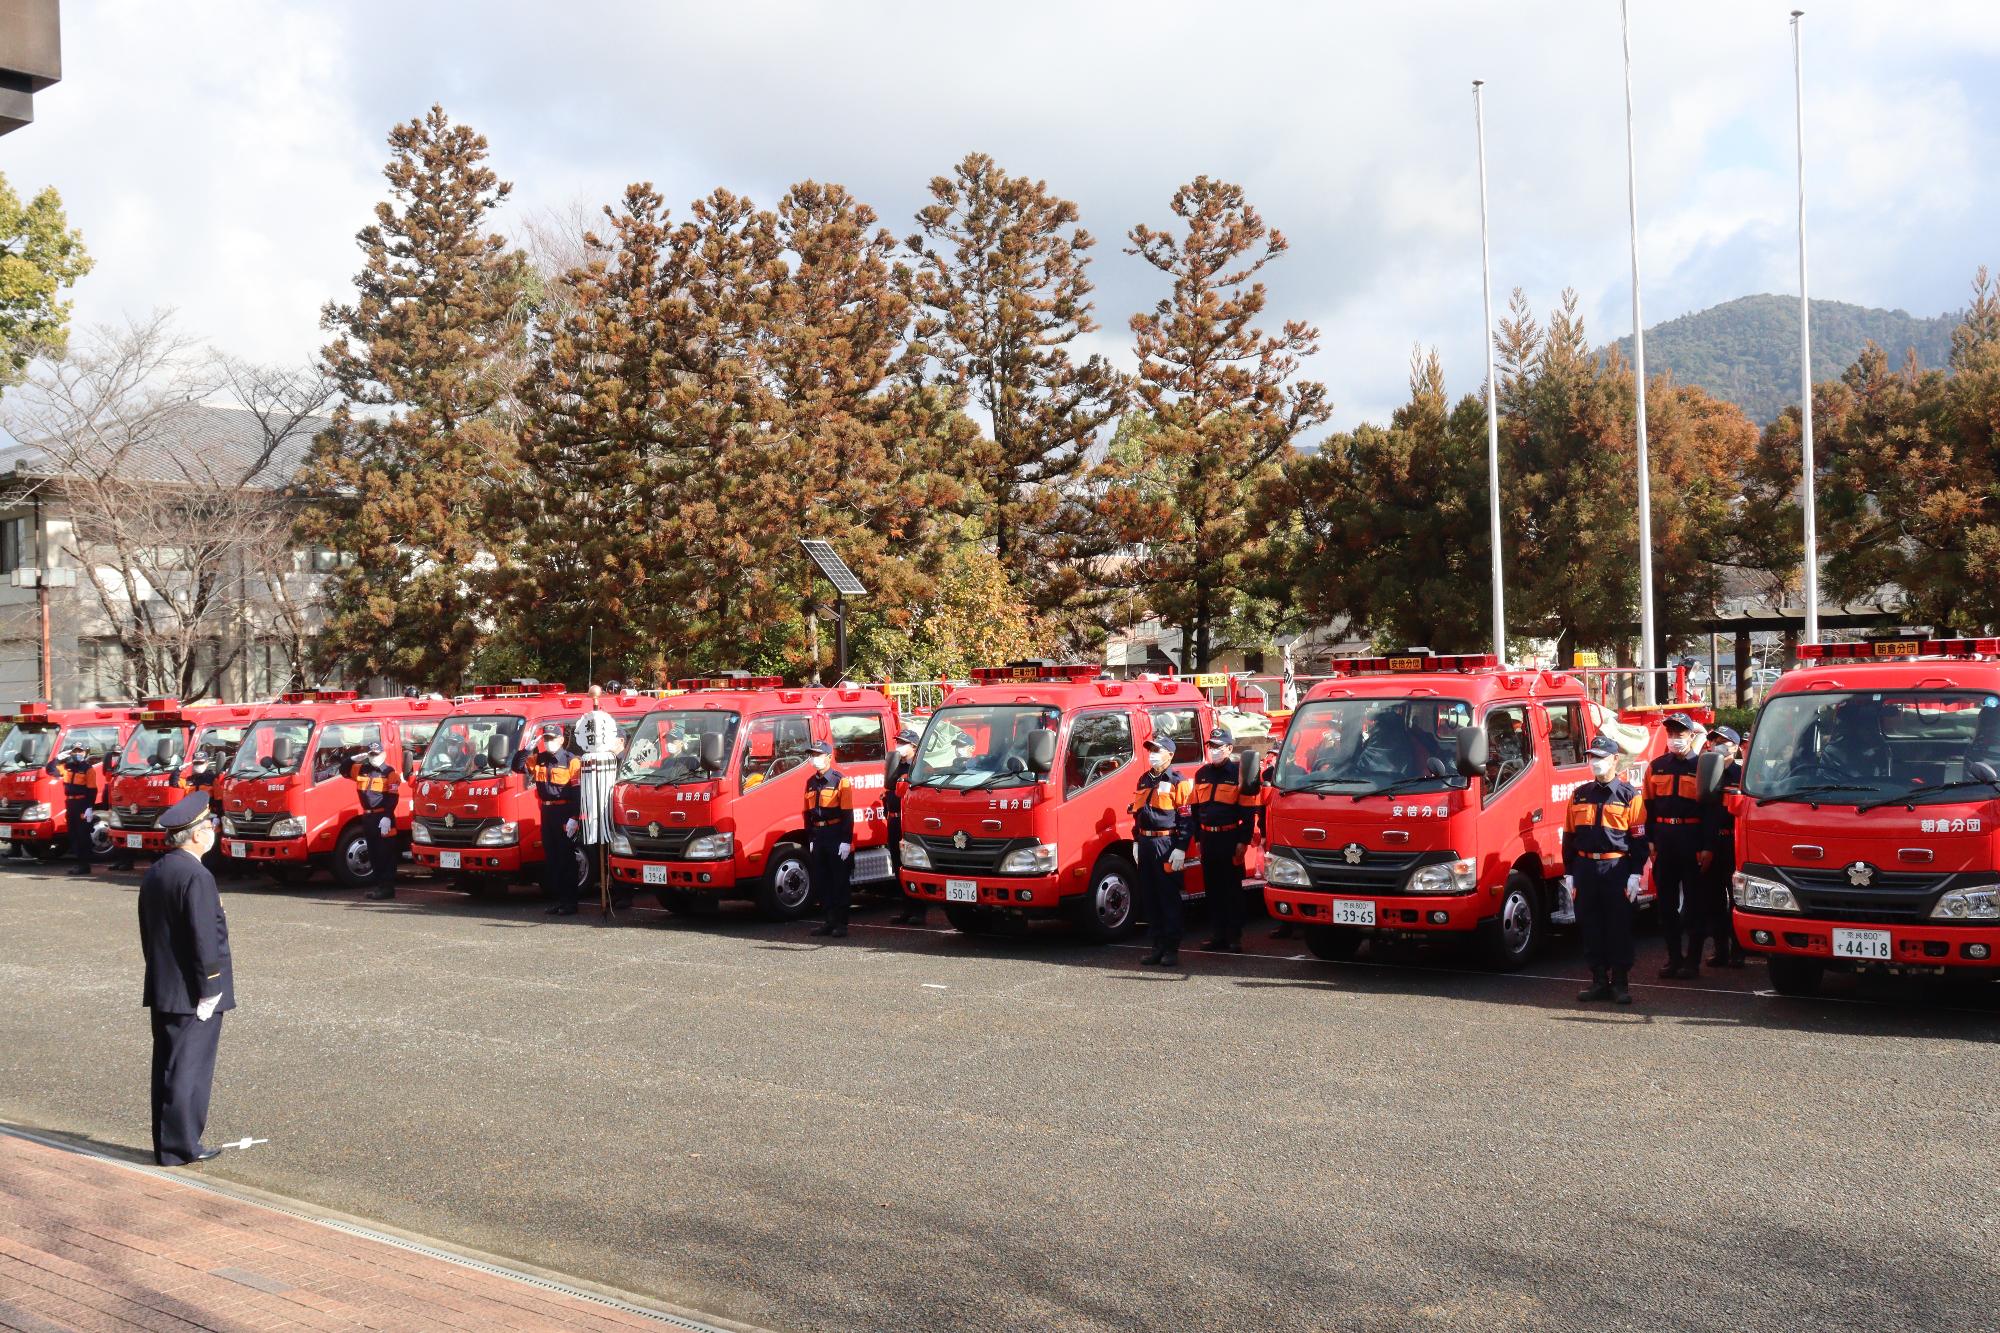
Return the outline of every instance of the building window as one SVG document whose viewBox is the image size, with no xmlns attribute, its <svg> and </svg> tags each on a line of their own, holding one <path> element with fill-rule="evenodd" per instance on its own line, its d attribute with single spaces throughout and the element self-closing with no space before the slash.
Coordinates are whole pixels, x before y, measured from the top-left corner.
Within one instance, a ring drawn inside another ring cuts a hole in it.
<svg viewBox="0 0 2000 1333">
<path fill-rule="evenodd" d="M 36 560 L 31 520 L 28 516 L 0 520 L 0 574 L 9 574 L 18 569 L 32 566 Z"/>
<path fill-rule="evenodd" d="M 78 687 L 80 700 L 117 700 L 130 697 L 128 661 L 124 648 L 116 639 L 101 638 L 78 640 Z"/>
</svg>

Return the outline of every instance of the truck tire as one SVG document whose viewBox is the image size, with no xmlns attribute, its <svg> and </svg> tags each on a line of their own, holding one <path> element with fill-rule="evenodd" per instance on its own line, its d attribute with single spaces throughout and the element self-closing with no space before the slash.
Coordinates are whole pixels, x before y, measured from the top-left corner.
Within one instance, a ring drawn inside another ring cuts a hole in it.
<svg viewBox="0 0 2000 1333">
<path fill-rule="evenodd" d="M 91 833 L 91 844 L 93 855 L 99 857 L 108 856 L 113 850 L 113 836 L 104 822 L 93 822 Z"/>
<path fill-rule="evenodd" d="M 266 862 L 257 867 L 260 872 L 274 884 L 281 887 L 291 886 L 302 883 L 310 877 L 312 870 L 311 863 Z"/>
<path fill-rule="evenodd" d="M 500 901 L 510 896 L 512 886 L 506 876 L 497 874 L 461 873 L 454 880 L 455 887 L 475 899 L 486 901 Z"/>
<path fill-rule="evenodd" d="M 1810 997 L 1818 992 L 1826 966 L 1817 960 L 1773 953 L 1767 959 L 1772 988 L 1782 995 L 1797 997 Z"/>
<path fill-rule="evenodd" d="M 1509 873 L 1504 887 L 1500 913 L 1497 919 L 1482 926 L 1479 944 L 1482 959 L 1486 966 L 1498 971 L 1514 971 L 1527 964 L 1540 951 L 1547 926 L 1538 887 L 1520 870 Z"/>
<path fill-rule="evenodd" d="M 1066 905 L 1077 932 L 1094 943 L 1111 943 L 1129 934 L 1136 924 L 1136 872 L 1131 861 L 1116 853 L 1103 856 L 1093 869 L 1088 892 L 1070 899 Z"/>
<path fill-rule="evenodd" d="M 779 844 L 773 853 L 766 874 L 758 883 L 755 900 L 760 914 L 768 920 L 781 921 L 796 920 L 807 912 L 818 897 L 816 886 L 812 882 L 809 866 L 801 849 L 796 844 Z"/>
<path fill-rule="evenodd" d="M 336 878 L 344 888 L 372 888 L 382 876 L 383 868 L 372 864 L 367 840 L 360 821 L 356 820 L 344 828 L 336 841 L 331 865 Z"/>
<path fill-rule="evenodd" d="M 1309 951 L 1322 960 L 1331 961 L 1349 961 L 1355 956 L 1362 942 L 1363 936 L 1357 928 L 1314 925 L 1305 925 L 1302 929 L 1302 937 Z"/>
<path fill-rule="evenodd" d="M 67 840 L 60 843 L 54 841 L 17 844 L 26 847 L 30 855 L 39 862 L 48 863 L 67 853 Z"/>
<path fill-rule="evenodd" d="M 658 891 L 656 895 L 659 907 L 677 916 L 704 917 L 717 915 L 720 909 L 720 900 L 716 894 L 677 888 L 666 888 Z"/>
<path fill-rule="evenodd" d="M 989 909 L 965 903 L 947 903 L 942 906 L 947 919 L 954 929 L 969 935 L 979 935 L 993 933 L 993 918 Z"/>
</svg>

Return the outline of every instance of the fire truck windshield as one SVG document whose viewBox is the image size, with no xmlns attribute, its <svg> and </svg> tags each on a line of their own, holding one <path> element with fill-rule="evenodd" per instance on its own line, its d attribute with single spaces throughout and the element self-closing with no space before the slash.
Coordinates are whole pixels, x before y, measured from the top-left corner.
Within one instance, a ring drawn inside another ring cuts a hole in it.
<svg viewBox="0 0 2000 1333">
<path fill-rule="evenodd" d="M 458 781 L 504 771 L 518 744 L 524 724 L 522 716 L 505 714 L 469 714 L 449 717 L 432 736 L 417 774 L 419 778 Z M 491 761 L 495 749 L 501 750 L 499 766 L 495 766 Z"/>
<path fill-rule="evenodd" d="M 135 729 L 120 756 L 120 772 L 165 771 L 178 767 L 185 754 L 186 725 L 179 723 L 150 723 Z"/>
<path fill-rule="evenodd" d="M 932 716 L 922 739 L 909 784 L 914 787 L 935 786 L 956 789 L 1031 783 L 1039 779 L 1027 766 L 1028 739 L 1036 730 L 1055 730 L 1060 726 L 1061 711 L 1053 706 L 1015 705 L 963 705 L 941 709 Z"/>
<path fill-rule="evenodd" d="M 278 776 L 296 772 L 304 759 L 314 728 L 312 722 L 302 719 L 265 719 L 252 724 L 237 752 L 229 770 L 230 776 L 243 777 Z"/>
<path fill-rule="evenodd" d="M 241 745 L 247 731 L 246 725 L 232 723 L 228 724 L 213 724 L 202 727 L 197 735 L 194 750 L 197 756 L 206 755 L 217 768 L 226 766 Z"/>
<path fill-rule="evenodd" d="M 2000 694 L 1957 690 L 1890 690 L 1869 692 L 1816 692 L 1773 697 L 1758 717 L 1745 765 L 1744 794 L 1763 800 L 1833 797 L 1843 804 L 1861 804 L 1882 797 L 1921 799 L 1969 779 L 1968 765 L 1977 760 L 2000 766 Z"/>
<path fill-rule="evenodd" d="M 1471 724 L 1471 707 L 1466 701 L 1426 697 L 1393 699 L 1344 699 L 1313 701 L 1301 706 L 1289 724 L 1274 776 L 1274 786 L 1281 791 L 1334 790 L 1359 794 L 1429 782 L 1449 783 L 1457 729 Z"/>
<path fill-rule="evenodd" d="M 737 712 L 675 709 L 651 712 L 641 719 L 630 735 L 619 781 L 645 786 L 668 786 L 708 780 L 718 775 L 700 767 L 702 738 L 710 733 L 719 736 L 725 770 L 741 718 Z"/>
<path fill-rule="evenodd" d="M 17 724 L 0 744 L 0 771 L 17 771 L 45 766 L 51 755 L 59 731 L 54 727 Z"/>
</svg>

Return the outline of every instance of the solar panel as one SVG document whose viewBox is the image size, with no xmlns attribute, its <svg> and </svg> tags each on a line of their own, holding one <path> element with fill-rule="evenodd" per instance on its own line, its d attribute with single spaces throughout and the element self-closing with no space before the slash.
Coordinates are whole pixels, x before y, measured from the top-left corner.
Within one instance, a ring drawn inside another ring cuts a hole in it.
<svg viewBox="0 0 2000 1333">
<path fill-rule="evenodd" d="M 827 541 L 820 539 L 802 539 L 800 544 L 837 593 L 846 596 L 866 596 L 866 590 L 856 576 Z"/>
</svg>

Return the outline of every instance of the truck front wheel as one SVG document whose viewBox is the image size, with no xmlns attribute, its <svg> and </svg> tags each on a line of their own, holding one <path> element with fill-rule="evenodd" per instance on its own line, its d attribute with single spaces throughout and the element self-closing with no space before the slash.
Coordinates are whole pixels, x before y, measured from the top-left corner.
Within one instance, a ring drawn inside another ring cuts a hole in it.
<svg viewBox="0 0 2000 1333">
<path fill-rule="evenodd" d="M 358 819 L 343 830 L 336 843 L 332 863 L 336 878 L 346 888 L 371 888 L 383 877 L 383 867 L 374 865 L 368 840 L 361 823 Z"/>
<path fill-rule="evenodd" d="M 1349 927 L 1309 925 L 1303 927 L 1303 938 L 1308 950 L 1323 961 L 1350 961 L 1356 954 L 1364 937 L 1359 930 Z"/>
<path fill-rule="evenodd" d="M 1808 997 L 1817 993 L 1824 974 L 1824 964 L 1816 960 L 1787 955 L 1773 954 L 1768 956 L 1769 973 L 1773 989 L 1785 996 Z"/>
<path fill-rule="evenodd" d="M 1135 899 L 1136 873 L 1131 863 L 1121 855 L 1104 856 L 1093 870 L 1089 892 L 1069 900 L 1068 905 L 1074 925 L 1080 934 L 1095 943 L 1110 943 L 1127 934 L 1135 923 L 1137 913 Z"/>
<path fill-rule="evenodd" d="M 1497 919 L 1482 925 L 1481 954 L 1486 965 L 1496 970 L 1507 971 L 1517 970 L 1529 962 L 1540 949 L 1545 926 L 1536 886 L 1521 871 L 1510 872 L 1504 887 L 1500 913 Z"/>
<path fill-rule="evenodd" d="M 757 908 L 766 919 L 782 921 L 795 920 L 805 913 L 815 896 L 809 868 L 801 849 L 785 843 L 774 850 L 766 874 L 759 883 L 756 895 Z"/>
</svg>

